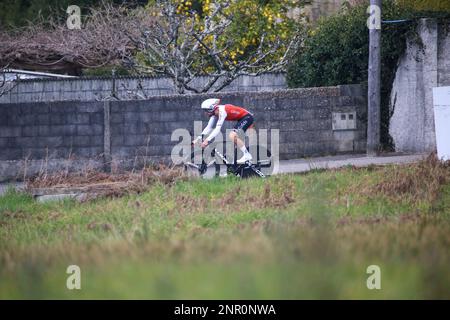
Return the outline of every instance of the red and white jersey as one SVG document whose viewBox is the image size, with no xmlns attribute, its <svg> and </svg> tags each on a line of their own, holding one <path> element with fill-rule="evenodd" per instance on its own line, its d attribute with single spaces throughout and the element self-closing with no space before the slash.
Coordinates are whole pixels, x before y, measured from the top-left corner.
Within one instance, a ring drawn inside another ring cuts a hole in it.
<svg viewBox="0 0 450 320">
<path fill-rule="evenodd" d="M 215 108 L 219 108 L 219 115 L 217 116 L 214 115 L 210 117 L 207 127 L 203 130 L 202 135 L 210 134 L 207 139 L 209 141 L 213 140 L 218 133 L 220 132 L 222 124 L 226 121 L 238 121 L 250 113 L 250 112 L 245 109 L 241 107 L 229 104 L 224 105 L 219 105 Z"/>
<path fill-rule="evenodd" d="M 249 113 L 247 110 L 241 107 L 230 104 L 227 104 L 223 106 L 227 115 L 225 120 L 230 121 L 237 121 L 241 119 Z"/>
</svg>

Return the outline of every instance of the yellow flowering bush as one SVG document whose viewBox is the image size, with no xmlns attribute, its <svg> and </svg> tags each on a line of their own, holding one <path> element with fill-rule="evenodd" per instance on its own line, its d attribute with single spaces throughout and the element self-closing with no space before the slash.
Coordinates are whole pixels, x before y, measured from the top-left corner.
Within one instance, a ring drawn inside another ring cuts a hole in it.
<svg viewBox="0 0 450 320">
<path fill-rule="evenodd" d="M 288 15 L 300 2 L 289 0 L 183 0 L 167 0 L 165 5 L 173 5 L 177 8 L 174 13 L 180 21 L 180 26 L 192 26 L 200 34 L 213 24 L 218 25 L 226 23 L 226 28 L 222 29 L 220 35 L 211 33 L 203 41 L 204 45 L 216 48 L 220 52 L 220 57 L 224 62 L 224 67 L 238 65 L 241 61 L 255 62 L 256 58 L 252 57 L 257 50 L 269 50 L 274 47 L 278 49 L 266 56 L 262 63 L 273 63 L 280 59 L 286 51 L 288 43 L 295 35 L 300 24 Z M 149 0 L 148 8 L 155 8 L 158 0 Z M 204 71 L 210 70 L 213 66 L 207 66 Z M 199 54 L 205 53 L 205 50 L 198 50 Z M 198 60 L 203 62 L 206 60 L 199 57 Z M 184 38 L 180 34 L 179 42 Z M 216 14 L 219 9 L 220 13 Z M 180 31 L 184 31 L 182 27 Z"/>
</svg>

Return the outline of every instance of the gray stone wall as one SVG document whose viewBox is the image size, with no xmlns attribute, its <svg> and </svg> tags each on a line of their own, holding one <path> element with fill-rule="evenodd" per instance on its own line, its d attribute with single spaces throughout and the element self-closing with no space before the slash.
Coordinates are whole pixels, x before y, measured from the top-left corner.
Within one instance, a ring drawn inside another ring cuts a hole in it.
<svg viewBox="0 0 450 320">
<path fill-rule="evenodd" d="M 450 86 L 450 35 L 448 31 L 449 25 L 438 24 L 435 19 L 421 19 L 417 31 L 420 37 L 422 44 L 413 39 L 408 40 L 407 49 L 404 55 L 400 60 L 393 86 L 391 100 L 391 108 L 392 116 L 390 122 L 390 133 L 393 139 L 396 151 L 405 152 L 434 152 L 436 148 L 432 87 Z"/>
<path fill-rule="evenodd" d="M 438 82 L 439 86 L 450 86 L 450 24 L 444 25 L 440 24 L 442 25 L 438 25 L 438 37 L 437 41 L 438 45 L 437 57 L 438 65 L 437 63 L 438 73 Z"/>
<path fill-rule="evenodd" d="M 82 78 L 74 79 L 29 79 L 18 82 L 12 91 L 0 97 L 0 103 L 42 102 L 53 101 L 96 101 L 110 99 L 114 93 L 116 97 L 122 100 L 143 99 L 153 96 L 176 94 L 173 83 L 169 78 L 161 77 L 118 77 L 114 79 L 110 78 L 98 78 L 86 79 Z M 284 73 L 267 73 L 256 77 L 244 76 L 240 76 L 229 85 L 222 90 L 223 92 L 262 91 L 269 91 L 287 88 L 285 77 Z M 191 85 L 194 87 L 200 87 L 208 81 L 209 77 L 197 77 Z"/>
<path fill-rule="evenodd" d="M 303 7 L 294 9 L 291 13 L 294 17 L 298 16 L 302 13 L 307 17 L 310 22 L 315 22 L 321 18 L 332 15 L 337 13 L 342 6 L 346 0 L 308 0 L 310 1 L 305 1 L 305 5 Z"/>
<path fill-rule="evenodd" d="M 0 106 L 0 160 L 36 159 L 53 158 L 69 158 L 72 154 L 84 158 L 94 157 L 103 152 L 103 143 L 104 121 L 103 106 L 101 102 L 92 103 L 88 102 L 61 102 L 57 103 L 38 103 L 6 104 Z"/>
<path fill-rule="evenodd" d="M 223 103 L 230 103 L 242 106 L 254 113 L 257 129 L 280 129 L 280 159 L 289 159 L 343 153 L 365 152 L 366 134 L 366 94 L 360 85 L 283 90 L 268 92 L 245 92 L 193 95 L 176 95 L 153 97 L 146 100 L 120 101 L 108 101 L 33 103 L 6 104 L 0 105 L 0 180 L 34 174 L 45 164 L 59 170 L 73 161 L 75 169 L 88 162 L 94 167 L 110 168 L 115 166 L 129 168 L 143 161 L 168 160 L 173 147 L 179 141 L 171 141 L 171 135 L 174 130 L 182 127 L 194 133 L 194 121 L 203 120 L 203 127 L 208 122 L 199 107 L 202 101 L 213 96 L 221 98 Z M 333 116 L 342 112 L 356 114 L 356 128 L 345 130 L 333 130 Z M 231 128 L 234 123 L 227 123 L 226 128 Z"/>
<path fill-rule="evenodd" d="M 344 2 L 343 0 L 313 0 L 311 4 L 306 6 L 305 9 L 306 13 L 309 17 L 311 21 L 315 21 L 322 17 L 331 15 L 337 13 L 340 8 Z"/>
</svg>

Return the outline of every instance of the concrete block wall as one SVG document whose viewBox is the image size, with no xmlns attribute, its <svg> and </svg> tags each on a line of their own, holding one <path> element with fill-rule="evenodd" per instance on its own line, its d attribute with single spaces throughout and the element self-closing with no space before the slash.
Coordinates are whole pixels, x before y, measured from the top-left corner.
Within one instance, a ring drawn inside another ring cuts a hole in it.
<svg viewBox="0 0 450 320">
<path fill-rule="evenodd" d="M 18 82 L 12 90 L 6 94 L 0 97 L 0 103 L 42 102 L 59 101 L 96 101 L 105 100 L 112 97 L 114 91 L 117 98 L 124 100 L 144 99 L 153 96 L 157 96 L 177 94 L 171 79 L 164 77 L 118 77 L 113 80 L 112 78 L 97 78 L 87 79 L 83 78 L 67 79 L 29 79 Z M 268 73 L 255 77 L 245 76 L 241 76 L 236 79 L 229 85 L 222 90 L 223 92 L 246 91 L 269 91 L 283 89 L 287 88 L 285 76 L 283 73 Z M 196 78 L 191 85 L 194 87 L 201 87 L 208 82 L 209 78 L 205 76 Z M 216 88 L 218 84 L 214 86 L 212 91 Z"/>
<path fill-rule="evenodd" d="M 95 157 L 103 152 L 103 139 L 104 125 L 103 104 L 99 102 L 82 102 L 78 103 L 70 102 L 60 102 L 58 103 L 29 103 L 0 105 L 0 161 L 25 159 L 68 158 L 73 155 L 85 158 Z"/>
<path fill-rule="evenodd" d="M 230 103 L 245 107 L 254 114 L 257 129 L 278 129 L 280 133 L 279 150 L 281 159 L 290 159 L 344 153 L 365 152 L 366 142 L 366 124 L 367 120 L 365 90 L 359 85 L 282 90 L 267 92 L 238 92 L 214 94 L 154 96 L 146 100 L 69 102 L 0 104 L 0 180 L 10 179 L 21 175 L 26 158 L 30 167 L 27 174 L 33 174 L 46 160 L 54 168 L 61 168 L 70 159 L 77 161 L 75 167 L 79 168 L 83 162 L 94 161 L 95 167 L 110 167 L 115 164 L 127 168 L 132 167 L 144 158 L 151 161 L 167 160 L 178 141 L 171 141 L 171 133 L 179 128 L 194 132 L 194 121 L 203 120 L 204 127 L 208 120 L 200 109 L 201 102 L 206 98 L 215 97 L 221 98 L 223 103 Z M 356 130 L 332 130 L 332 116 L 333 112 L 356 112 Z M 232 127 L 234 123 L 227 123 L 222 132 Z"/>
</svg>

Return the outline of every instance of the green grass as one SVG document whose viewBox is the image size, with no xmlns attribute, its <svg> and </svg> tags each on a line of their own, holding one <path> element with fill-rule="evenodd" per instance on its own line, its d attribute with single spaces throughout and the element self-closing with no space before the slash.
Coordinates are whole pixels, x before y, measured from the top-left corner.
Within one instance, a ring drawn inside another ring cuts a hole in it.
<svg viewBox="0 0 450 320">
<path fill-rule="evenodd" d="M 374 186 L 385 180 L 389 173 L 411 169 L 392 167 L 385 169 L 370 168 L 358 170 L 351 168 L 335 171 L 320 171 L 307 174 L 275 176 L 268 179 L 238 180 L 234 178 L 180 181 L 171 186 L 159 184 L 151 186 L 145 193 L 113 199 L 100 199 L 82 204 L 71 201 L 41 204 L 25 194 L 10 191 L 0 199 L 0 298 L 69 298 L 206 299 L 397 299 L 450 298 L 450 194 L 450 185 L 447 181 L 440 187 L 438 196 L 429 200 L 426 183 L 422 193 L 411 190 L 397 197 L 374 191 Z M 67 290 L 66 285 L 66 267 L 74 264 L 80 266 L 82 277 L 81 290 Z M 372 264 L 381 266 L 382 290 L 368 290 L 366 268 Z"/>
</svg>

